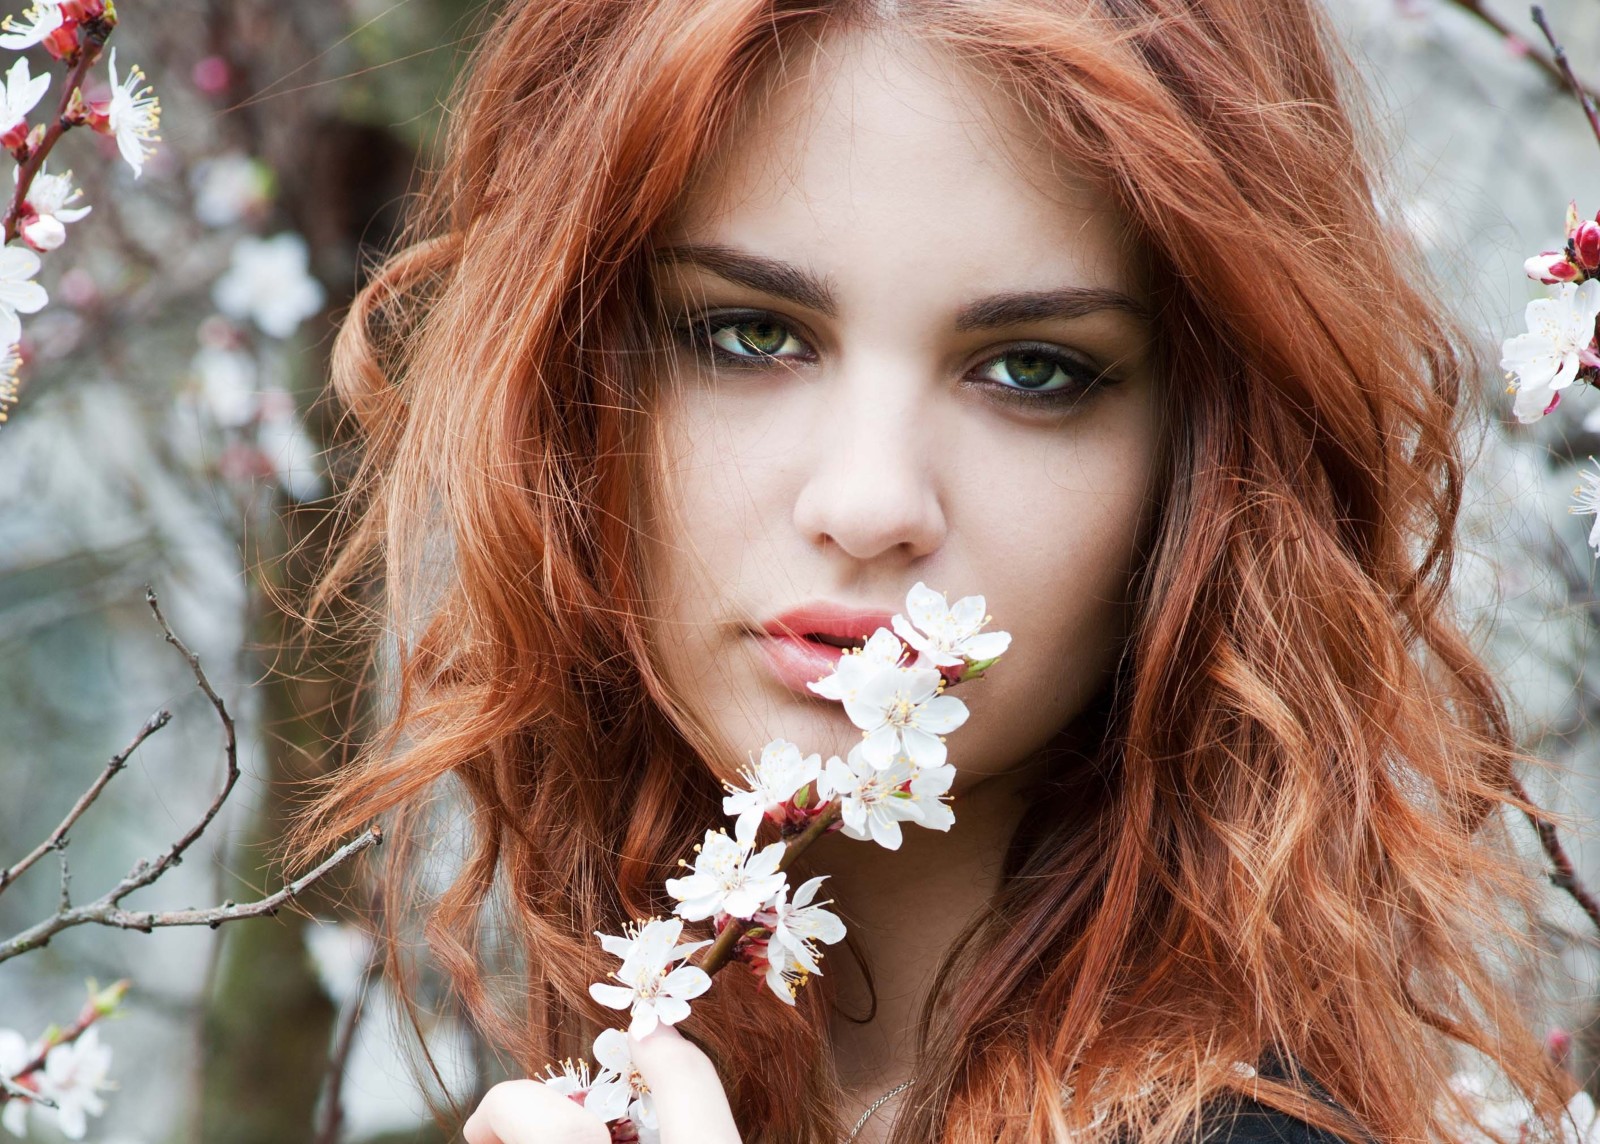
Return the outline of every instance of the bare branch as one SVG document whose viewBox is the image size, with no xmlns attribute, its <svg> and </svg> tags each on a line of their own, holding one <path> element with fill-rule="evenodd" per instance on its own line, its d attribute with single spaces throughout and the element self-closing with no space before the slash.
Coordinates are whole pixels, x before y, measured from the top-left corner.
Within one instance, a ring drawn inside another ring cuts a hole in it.
<svg viewBox="0 0 1600 1144">
<path fill-rule="evenodd" d="M 273 894 L 256 902 L 240 904 L 230 902 L 214 908 L 167 911 L 134 911 L 121 908 L 118 903 L 128 879 L 93 903 L 58 913 L 0 945 L 0 963 L 45 945 L 58 933 L 87 923 L 148 933 L 158 928 L 204 925 L 214 929 L 225 923 L 246 918 L 275 915 L 284 905 L 293 901 L 308 888 L 357 854 L 383 842 L 381 831 L 373 828 L 346 844 L 318 866 Z"/>
<path fill-rule="evenodd" d="M 70 870 L 66 847 L 68 841 L 63 837 L 54 845 L 58 854 L 60 866 L 60 893 L 58 910 L 67 912 L 71 907 L 70 882 Z"/>
<path fill-rule="evenodd" d="M 382 942 L 374 938 L 357 987 L 341 1014 L 326 1073 L 326 1084 L 320 1121 L 313 1144 L 338 1144 L 343 1137 L 344 1115 L 342 1090 L 356 1031 L 364 1012 L 367 993 L 379 974 L 384 958 Z"/>
<path fill-rule="evenodd" d="M 1554 61 L 1530 45 L 1499 17 L 1487 9 L 1481 0 L 1449 0 L 1455 5 L 1478 19 L 1497 33 L 1520 54 L 1526 56 L 1551 80 L 1559 85 L 1568 82 L 1568 77 Z"/>
<path fill-rule="evenodd" d="M 240 777 L 237 755 L 237 736 L 234 722 L 223 701 L 214 689 L 201 666 L 199 659 L 175 633 L 168 622 L 152 589 L 147 585 L 145 589 L 146 600 L 169 643 L 181 653 L 187 662 L 199 688 L 211 704 L 222 724 L 224 735 L 225 777 L 218 793 L 197 822 L 154 863 L 139 862 L 110 895 L 114 905 L 132 891 L 152 883 L 180 861 L 184 853 L 206 830 L 219 812 Z"/>
<path fill-rule="evenodd" d="M 114 776 L 123 769 L 131 756 L 149 737 L 166 726 L 172 718 L 170 711 L 162 710 L 151 717 L 123 750 L 112 757 L 104 771 L 81 797 L 54 831 L 30 853 L 12 867 L 0 870 L 0 893 L 4 892 L 17 878 L 57 845 L 82 815 L 97 799 Z"/>
<path fill-rule="evenodd" d="M 1576 76 L 1572 69 L 1562 46 L 1555 37 L 1546 19 L 1542 6 L 1534 5 L 1531 10 L 1532 17 L 1552 49 L 1555 67 L 1574 93 L 1586 116 L 1597 141 L 1600 142 L 1600 114 L 1597 110 L 1593 95 Z"/>
</svg>

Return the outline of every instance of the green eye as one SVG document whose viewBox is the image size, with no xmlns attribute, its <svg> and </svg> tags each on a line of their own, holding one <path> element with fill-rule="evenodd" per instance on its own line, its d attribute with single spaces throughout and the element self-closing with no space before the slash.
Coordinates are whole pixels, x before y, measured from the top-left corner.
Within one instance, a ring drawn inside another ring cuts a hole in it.
<svg viewBox="0 0 1600 1144">
<path fill-rule="evenodd" d="M 984 377 L 1007 386 L 1034 392 L 1050 392 L 1073 385 L 1076 375 L 1064 367 L 1069 364 L 1060 358 L 1033 351 L 1013 351 L 994 359 L 983 373 Z"/>
<path fill-rule="evenodd" d="M 792 357 L 805 353 L 804 344 L 784 325 L 770 319 L 753 319 L 717 326 L 709 326 L 711 344 L 716 348 L 735 357 Z"/>
</svg>

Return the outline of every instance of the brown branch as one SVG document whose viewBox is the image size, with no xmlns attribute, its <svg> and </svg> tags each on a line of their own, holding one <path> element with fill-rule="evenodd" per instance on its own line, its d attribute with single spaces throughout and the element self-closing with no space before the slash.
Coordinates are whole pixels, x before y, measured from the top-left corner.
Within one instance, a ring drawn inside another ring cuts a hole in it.
<svg viewBox="0 0 1600 1144">
<path fill-rule="evenodd" d="M 1488 10 L 1480 0 L 1450 0 L 1454 5 L 1472 15 L 1492 29 L 1510 44 L 1516 45 L 1519 54 L 1523 54 L 1545 73 L 1548 78 L 1559 85 L 1568 83 L 1568 76 L 1556 62 L 1533 47 L 1503 20 Z"/>
<path fill-rule="evenodd" d="M 1523 809 L 1522 813 L 1535 828 L 1541 844 L 1553 867 L 1548 876 L 1551 883 L 1571 896 L 1585 912 L 1596 929 L 1600 932 L 1600 905 L 1579 881 L 1573 863 L 1559 840 L 1554 825 L 1535 809 Z M 1534 805 L 1520 780 L 1512 779 L 1510 791 L 1528 807 Z"/>
<path fill-rule="evenodd" d="M 383 944 L 375 937 L 356 989 L 341 1015 L 326 1073 L 326 1084 L 321 1119 L 313 1144 L 340 1144 L 344 1125 L 342 1093 L 350 1053 L 354 1043 L 356 1030 L 363 1016 L 367 992 L 377 977 L 383 963 Z"/>
<path fill-rule="evenodd" d="M 198 820 L 175 842 L 152 862 L 141 858 L 119 882 L 97 900 L 85 906 L 71 907 L 65 894 L 55 914 L 0 944 L 0 962 L 43 946 L 61 931 L 87 923 L 150 932 L 156 928 L 199 925 L 215 928 L 228 921 L 273 914 L 315 882 L 359 852 L 381 842 L 381 833 L 373 828 L 342 848 L 321 865 L 267 898 L 243 905 L 230 902 L 216 908 L 169 911 L 134 911 L 121 908 L 121 902 L 132 893 L 154 882 L 182 860 L 184 853 L 211 825 L 240 777 L 236 727 L 226 705 L 207 678 L 199 659 L 171 628 L 152 589 L 145 587 L 147 602 L 166 639 L 185 659 L 198 687 L 220 719 L 224 735 L 225 776 L 219 790 Z M 64 854 L 65 829 L 48 847 Z M 67 828 L 75 821 L 70 813 Z M 105 774 L 97 786 L 104 787 Z M 143 740 L 136 736 L 133 747 Z M 28 864 L 38 860 L 30 855 Z"/>
<path fill-rule="evenodd" d="M 54 117 L 37 147 L 28 152 L 27 157 L 18 167 L 14 192 L 4 218 L 4 242 L 8 244 L 17 238 L 24 204 L 32 183 L 52 149 L 67 129 L 74 125 L 67 118 L 73 95 L 80 90 L 89 69 L 99 57 L 101 47 L 86 35 L 81 42 L 78 58 L 67 74 L 66 83 Z"/>
<path fill-rule="evenodd" d="M 124 749 L 113 756 L 104 771 L 82 796 L 50 835 L 25 857 L 9 868 L 0 870 L 0 893 L 4 892 L 18 877 L 64 840 L 69 830 L 96 800 L 114 776 L 123 769 L 131 756 L 149 737 L 166 726 L 171 720 L 171 711 L 161 710 L 151 717 Z"/>
<path fill-rule="evenodd" d="M 374 827 L 346 844 L 318 866 L 273 894 L 256 902 L 241 904 L 229 902 L 214 908 L 165 911 L 136 911 L 124 909 L 117 904 L 129 883 L 128 878 L 93 904 L 59 912 L 0 945 L 0 963 L 45 945 L 58 933 L 87 923 L 148 933 L 158 928 L 204 925 L 214 929 L 227 922 L 262 916 L 273 916 L 307 889 L 357 854 L 383 842 L 381 831 Z"/>
<path fill-rule="evenodd" d="M 1531 10 L 1532 17 L 1552 50 L 1555 64 L 1564 80 L 1574 93 L 1587 118 L 1598 144 L 1600 142 L 1600 114 L 1597 110 L 1593 94 L 1582 84 L 1573 71 L 1562 46 L 1555 37 L 1546 19 L 1542 6 L 1534 5 Z"/>
<path fill-rule="evenodd" d="M 731 918 L 729 923 L 718 936 L 697 966 L 709 975 L 714 974 L 729 961 L 740 938 L 751 930 L 759 927 L 756 923 Z M 842 807 L 840 800 L 835 799 L 829 806 L 825 807 L 785 849 L 778 867 L 779 871 L 786 871 L 797 857 L 841 817 Z"/>
</svg>

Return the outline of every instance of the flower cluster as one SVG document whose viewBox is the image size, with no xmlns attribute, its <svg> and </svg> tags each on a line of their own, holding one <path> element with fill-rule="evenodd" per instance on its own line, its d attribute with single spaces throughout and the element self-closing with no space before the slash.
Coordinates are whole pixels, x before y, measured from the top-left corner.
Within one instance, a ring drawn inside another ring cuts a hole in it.
<svg viewBox="0 0 1600 1144">
<path fill-rule="evenodd" d="M 1474 1071 L 1464 1071 L 1451 1076 L 1450 1085 L 1455 1107 L 1445 1105 L 1443 1115 L 1457 1133 L 1452 1137 L 1468 1144 L 1502 1144 L 1507 1141 L 1555 1140 L 1539 1123 L 1532 1105 L 1524 1096 L 1512 1094 L 1502 1079 Z M 1600 1144 L 1600 1125 L 1593 1100 L 1586 1091 L 1579 1090 L 1568 1102 L 1560 1121 L 1558 1144 Z"/>
<path fill-rule="evenodd" d="M 791 888 L 786 871 L 800 852 L 824 833 L 835 831 L 894 850 L 901 845 L 904 822 L 944 831 L 955 821 L 947 798 L 955 776 L 943 737 L 966 723 L 969 711 L 947 688 L 982 674 L 1009 648 L 1009 633 L 981 631 L 989 621 L 982 596 L 965 597 L 954 604 L 919 582 L 907 593 L 906 612 L 843 653 L 831 674 L 807 685 L 815 694 L 840 703 L 862 737 L 843 759 L 806 753 L 784 738 L 770 741 L 741 776 L 743 788 L 730 784 L 722 805 L 734 828 L 708 831 L 681 877 L 666 879 L 665 890 L 677 903 L 670 918 L 638 919 L 622 936 L 596 933 L 604 950 L 621 960 L 609 982 L 591 984 L 590 995 L 603 1006 L 630 1012 L 629 1032 L 639 1037 L 688 1017 L 691 1001 L 710 988 L 712 974 L 730 961 L 741 961 L 790 1006 L 808 977 L 822 973 L 820 947 L 843 940 L 845 923 L 816 899 L 826 874 Z M 581 1060 L 548 1070 L 548 1083 L 609 1122 L 614 1142 L 658 1140 L 651 1096 L 632 1067 L 625 1034 L 609 1028 L 593 1044 L 598 1073 Z M 714 938 L 681 942 L 684 924 L 710 921 Z M 762 822 L 775 823 L 779 840 L 757 846 Z M 687 959 L 706 948 L 698 965 Z"/>
<path fill-rule="evenodd" d="M 91 213 L 69 171 L 50 173 L 46 159 L 67 129 L 84 126 L 114 139 L 120 154 L 138 178 L 159 137 L 160 104 L 138 65 L 119 75 L 114 46 L 108 59 L 109 93 L 104 99 L 87 99 L 82 88 L 118 20 L 111 0 L 35 0 L 19 15 L 8 15 L 0 23 L 0 48 L 20 53 L 39 46 L 67 66 L 64 88 L 52 112 L 35 123 L 29 121 L 53 83 L 49 74 L 33 76 L 28 58 L 19 56 L 0 77 L 0 143 L 16 163 L 0 248 L 0 360 L 5 362 L 0 390 L 0 419 L 16 398 L 16 365 L 23 356 L 21 315 L 37 314 L 49 301 L 45 288 L 33 280 L 42 267 L 38 255 L 60 248 L 67 240 L 67 227 Z"/>
<path fill-rule="evenodd" d="M 1600 321 L 1600 214 L 1593 219 L 1581 218 L 1575 201 L 1568 206 L 1565 247 L 1543 252 L 1525 261 L 1527 276 L 1555 289 L 1553 295 L 1528 302 L 1524 317 L 1529 330 L 1504 341 L 1500 365 L 1512 383 L 1507 392 L 1514 395 L 1513 412 L 1520 423 L 1535 423 L 1557 407 L 1565 390 L 1578 381 L 1594 384 L 1600 377 L 1600 344 L 1597 340 L 1597 325 Z M 1587 540 L 1600 556 L 1600 472 L 1584 472 L 1569 512 L 1597 515 Z M 1592 416 L 1584 421 L 1586 429 L 1600 427 Z"/>
<path fill-rule="evenodd" d="M 1568 208 L 1566 247 L 1561 251 L 1546 251 L 1526 261 L 1526 275 L 1555 288 L 1554 296 L 1532 300 L 1526 307 L 1527 332 L 1504 341 L 1500 365 L 1512 383 L 1515 416 L 1524 424 L 1537 421 L 1558 406 L 1562 391 L 1578 380 L 1593 383 L 1600 374 L 1600 356 L 1596 347 L 1596 324 L 1600 309 L 1600 221 L 1580 218 L 1575 201 Z"/>
<path fill-rule="evenodd" d="M 114 1013 L 125 997 L 129 982 L 123 980 L 100 990 L 91 981 L 89 999 L 75 1023 L 66 1030 L 54 1028 L 32 1044 L 16 1030 L 0 1028 L 0 1077 L 8 1086 L 0 1089 L 0 1126 L 13 1136 L 25 1137 L 31 1109 L 42 1115 L 53 1115 L 60 1134 L 73 1141 L 85 1138 L 88 1116 L 104 1113 L 104 1102 L 99 1094 L 106 1089 L 112 1050 L 99 1042 L 97 1021 Z"/>
</svg>

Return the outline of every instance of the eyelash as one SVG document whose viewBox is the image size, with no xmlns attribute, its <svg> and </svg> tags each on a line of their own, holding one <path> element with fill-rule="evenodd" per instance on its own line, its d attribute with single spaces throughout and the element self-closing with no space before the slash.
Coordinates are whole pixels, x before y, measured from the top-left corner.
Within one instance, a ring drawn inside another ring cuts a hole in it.
<svg viewBox="0 0 1600 1144">
<path fill-rule="evenodd" d="M 1114 384 L 1116 379 L 1092 364 L 1046 343 L 1020 343 L 980 361 L 972 372 L 987 373 L 1009 357 L 1033 356 L 1053 365 L 1068 376 L 1069 384 L 1055 390 L 1035 390 L 991 380 L 977 382 L 1000 399 L 1033 408 L 1070 406 L 1102 386 Z M 714 335 L 741 325 L 768 324 L 783 330 L 791 340 L 801 341 L 788 323 L 765 311 L 725 311 L 690 318 L 677 325 L 673 331 L 687 348 L 718 363 L 737 369 L 761 369 L 778 362 L 814 360 L 814 355 L 803 356 L 756 353 L 746 354 L 733 353 L 714 342 Z"/>
</svg>

